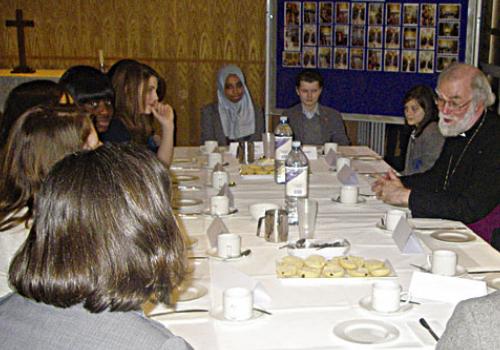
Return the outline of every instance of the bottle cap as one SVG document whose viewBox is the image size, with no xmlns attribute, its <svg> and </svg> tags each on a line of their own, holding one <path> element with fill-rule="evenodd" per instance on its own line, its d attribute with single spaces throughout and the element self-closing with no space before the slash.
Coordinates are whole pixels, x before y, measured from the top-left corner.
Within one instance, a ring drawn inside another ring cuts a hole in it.
<svg viewBox="0 0 500 350">
<path fill-rule="evenodd" d="M 297 148 L 301 146 L 301 141 L 293 141 L 292 143 L 292 147 L 296 147 Z"/>
<path fill-rule="evenodd" d="M 287 116 L 280 116 L 280 122 L 286 122 L 288 118 Z"/>
</svg>

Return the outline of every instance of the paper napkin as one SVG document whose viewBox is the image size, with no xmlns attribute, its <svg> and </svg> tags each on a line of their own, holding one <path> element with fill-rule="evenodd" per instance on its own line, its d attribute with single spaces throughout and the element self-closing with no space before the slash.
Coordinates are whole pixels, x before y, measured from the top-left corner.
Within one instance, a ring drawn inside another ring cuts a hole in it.
<svg viewBox="0 0 500 350">
<path fill-rule="evenodd" d="M 408 222 L 405 218 L 401 217 L 393 232 L 392 236 L 396 244 L 402 253 L 407 254 L 418 254 L 423 253 L 423 249 L 419 241 L 419 240 L 413 232 Z"/>
<path fill-rule="evenodd" d="M 302 145 L 302 150 L 309 160 L 316 160 L 318 157 L 317 148 L 316 146 L 308 145 L 304 145 L 303 147 Z"/>
<path fill-rule="evenodd" d="M 215 217 L 214 219 L 208 228 L 206 232 L 209 240 L 210 245 L 212 248 L 217 246 L 217 236 L 222 233 L 229 233 L 228 229 L 220 217 Z"/>
<path fill-rule="evenodd" d="M 337 179 L 339 180 L 341 184 L 346 185 L 358 185 L 359 183 L 356 172 L 349 166 L 345 165 L 344 165 L 340 171 L 338 171 L 337 175 Z"/>
<path fill-rule="evenodd" d="M 463 278 L 444 276 L 414 271 L 412 277 L 409 288 L 409 292 L 412 298 L 417 298 L 422 299 L 433 300 L 455 304 L 466 299 L 483 296 L 487 294 L 487 287 L 484 281 L 475 280 Z"/>
<path fill-rule="evenodd" d="M 325 157 L 325 162 L 326 162 L 328 166 L 333 167 L 336 165 L 337 155 L 337 153 L 332 149 L 330 149 L 330 150 Z"/>
<path fill-rule="evenodd" d="M 214 263 L 211 267 L 211 279 L 213 286 L 213 290 L 218 290 L 221 294 L 221 298 L 216 297 L 215 299 L 221 300 L 222 296 L 222 292 L 226 289 L 234 287 L 244 287 L 253 290 L 254 305 L 258 307 L 259 306 L 265 308 L 271 306 L 271 298 L 269 294 L 262 285 L 262 284 L 246 274 L 232 267 L 228 264 L 222 263 Z"/>
<path fill-rule="evenodd" d="M 236 157 L 237 156 L 238 142 L 231 142 L 229 146 L 229 150 L 228 153 L 229 153 L 234 157 Z"/>
<path fill-rule="evenodd" d="M 217 195 L 220 196 L 224 196 L 228 197 L 229 201 L 229 208 L 235 208 L 234 201 L 234 196 L 227 183 L 221 188 L 221 189 Z"/>
</svg>

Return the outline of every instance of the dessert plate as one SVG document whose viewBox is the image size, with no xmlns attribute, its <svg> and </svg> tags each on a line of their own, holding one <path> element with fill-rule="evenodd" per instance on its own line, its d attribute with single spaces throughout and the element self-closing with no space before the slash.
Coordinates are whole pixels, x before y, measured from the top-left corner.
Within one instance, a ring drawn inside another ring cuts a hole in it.
<svg viewBox="0 0 500 350">
<path fill-rule="evenodd" d="M 177 184 L 181 183 L 182 182 L 195 181 L 199 179 L 199 177 L 194 175 L 190 175 L 176 174 L 178 175 L 173 175 L 172 182 L 172 183 Z"/>
<path fill-rule="evenodd" d="M 238 321 L 239 320 L 229 320 L 224 317 L 223 309 L 217 309 L 217 310 L 210 312 L 210 316 L 216 320 L 222 322 L 229 324 L 236 324 L 247 323 L 256 320 L 260 318 L 264 315 L 264 313 L 258 310 L 254 309 L 253 312 L 252 316 L 250 319 Z"/>
<path fill-rule="evenodd" d="M 358 319 L 354 320 L 350 320 L 339 323 L 334 327 L 333 332 L 336 336 L 346 341 L 361 344 L 378 344 L 392 341 L 398 338 L 400 333 L 396 327 L 389 323 L 376 320 L 364 319 Z"/>
<path fill-rule="evenodd" d="M 180 198 L 174 198 L 172 202 L 172 209 L 177 210 L 186 210 L 191 209 L 202 204 L 202 200 L 198 199 Z"/>
<path fill-rule="evenodd" d="M 473 241 L 476 239 L 475 236 L 467 232 L 458 231 L 442 230 L 438 230 L 429 235 L 433 238 L 442 241 L 454 243 L 463 243 Z"/>
<path fill-rule="evenodd" d="M 233 257 L 227 257 L 229 258 L 219 256 L 217 253 L 217 248 L 212 248 L 206 251 L 206 255 L 215 260 L 222 261 L 237 261 L 242 259 L 247 256 L 251 254 L 251 250 L 249 253 L 248 250 L 244 251 L 247 254 L 240 254 L 239 256 Z"/>
<path fill-rule="evenodd" d="M 409 303 L 408 304 L 404 304 L 402 303 L 400 307 L 397 311 L 391 312 L 381 312 L 374 309 L 372 305 L 372 300 L 371 296 L 366 296 L 359 301 L 359 306 L 360 304 L 361 308 L 372 313 L 376 315 L 383 316 L 399 316 L 411 310 L 413 305 Z"/>
<path fill-rule="evenodd" d="M 208 289 L 203 286 L 198 284 L 192 284 L 188 286 L 182 286 L 182 285 L 178 288 L 177 289 L 178 294 L 179 292 L 177 299 L 178 302 L 185 302 L 195 300 L 200 298 L 206 295 L 208 291 L 206 290 Z"/>
<path fill-rule="evenodd" d="M 237 213 L 238 211 L 238 209 L 236 208 L 230 208 L 228 214 L 216 215 L 211 214 L 211 211 L 208 209 L 207 209 L 203 211 L 203 215 L 215 217 L 226 217 L 231 216 Z"/>
</svg>

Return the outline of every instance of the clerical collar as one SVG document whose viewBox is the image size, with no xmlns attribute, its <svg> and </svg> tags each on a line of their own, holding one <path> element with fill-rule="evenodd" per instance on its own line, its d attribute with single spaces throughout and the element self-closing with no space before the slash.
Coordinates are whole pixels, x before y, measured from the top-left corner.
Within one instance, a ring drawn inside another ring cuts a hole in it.
<svg viewBox="0 0 500 350">
<path fill-rule="evenodd" d="M 319 105 L 317 102 L 315 108 L 311 111 L 307 111 L 302 104 L 302 111 L 304 115 L 305 115 L 307 119 L 312 119 L 315 115 L 319 115 Z"/>
</svg>

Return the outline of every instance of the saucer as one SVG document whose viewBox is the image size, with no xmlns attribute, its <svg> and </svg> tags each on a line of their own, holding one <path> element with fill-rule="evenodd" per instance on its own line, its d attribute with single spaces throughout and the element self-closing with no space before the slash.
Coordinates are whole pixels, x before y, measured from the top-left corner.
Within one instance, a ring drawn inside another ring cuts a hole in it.
<svg viewBox="0 0 500 350">
<path fill-rule="evenodd" d="M 459 231 L 441 230 L 437 230 L 430 235 L 430 236 L 435 239 L 442 241 L 454 243 L 463 243 L 473 241 L 476 239 L 475 236 L 467 232 Z"/>
<path fill-rule="evenodd" d="M 332 198 L 331 200 L 334 202 L 345 205 L 349 206 L 352 205 L 357 205 L 362 204 L 366 202 L 366 199 L 358 196 L 358 200 L 357 203 L 344 203 L 340 201 L 340 196 L 336 197 L 338 198 Z"/>
<path fill-rule="evenodd" d="M 464 266 L 457 264 L 456 267 L 455 271 L 455 275 L 449 277 L 461 277 L 467 275 L 468 271 Z M 430 267 L 427 263 L 422 266 L 425 270 L 426 268 L 431 274 L 431 265 Z"/>
<path fill-rule="evenodd" d="M 226 217 L 231 216 L 237 213 L 238 211 L 238 209 L 236 208 L 230 208 L 228 214 L 216 215 L 211 214 L 210 208 L 203 211 L 203 215 L 214 217 Z"/>
<path fill-rule="evenodd" d="M 254 308 L 252 316 L 250 319 L 244 320 L 229 320 L 224 317 L 223 309 L 218 309 L 210 312 L 209 315 L 216 320 L 222 322 L 229 324 L 238 324 L 250 322 L 260 318 L 265 314 L 255 309 Z"/>
<path fill-rule="evenodd" d="M 392 234 L 393 231 L 387 229 L 385 225 L 383 225 L 380 221 L 376 223 L 376 227 L 381 230 L 385 232 L 384 233 Z"/>
<path fill-rule="evenodd" d="M 172 209 L 181 211 L 184 210 L 188 210 L 200 205 L 201 203 L 202 205 L 202 200 L 198 199 L 180 198 L 174 198 L 172 201 Z"/>
<path fill-rule="evenodd" d="M 500 290 L 500 273 L 494 273 L 486 276 L 485 279 L 484 279 L 488 286 L 495 289 Z"/>
<path fill-rule="evenodd" d="M 400 308 L 396 311 L 392 312 L 383 312 L 375 310 L 372 305 L 372 300 L 371 296 L 366 296 L 359 301 L 359 305 L 365 310 L 377 315 L 382 316 L 399 316 L 411 310 L 413 306 L 411 303 L 405 304 L 401 303 L 401 304 Z"/>
<path fill-rule="evenodd" d="M 215 248 L 208 249 L 206 252 L 207 256 L 208 256 L 212 259 L 220 261 L 237 261 L 242 259 L 247 255 L 241 255 L 234 257 L 229 257 L 227 258 L 221 257 L 218 255 L 217 254 L 217 248 L 213 247 Z"/>
<path fill-rule="evenodd" d="M 208 291 L 204 286 L 197 284 L 192 284 L 188 286 L 182 286 L 182 285 L 176 289 L 177 294 L 178 292 L 177 302 L 185 302 L 195 300 L 200 298 L 206 295 Z"/>
<path fill-rule="evenodd" d="M 354 320 L 350 320 L 339 323 L 334 327 L 333 332 L 336 336 L 346 341 L 361 344 L 378 344 L 393 341 L 399 337 L 400 333 L 396 327 L 389 323 L 376 320 L 366 319 L 358 319 Z"/>
<path fill-rule="evenodd" d="M 188 175 L 178 174 L 172 176 L 172 183 L 177 184 L 181 183 L 182 182 L 195 181 L 199 179 L 199 177 L 194 175 Z"/>
</svg>

